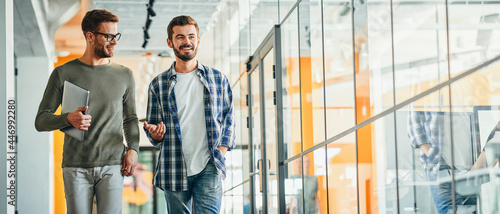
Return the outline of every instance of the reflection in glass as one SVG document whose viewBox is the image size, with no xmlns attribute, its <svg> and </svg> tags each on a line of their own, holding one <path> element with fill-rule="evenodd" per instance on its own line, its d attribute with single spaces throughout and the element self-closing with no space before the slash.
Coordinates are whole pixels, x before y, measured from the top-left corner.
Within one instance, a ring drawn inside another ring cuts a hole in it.
<svg viewBox="0 0 500 214">
<path fill-rule="evenodd" d="M 291 10 L 294 5 L 296 4 L 297 0 L 278 0 L 279 4 L 279 13 L 280 23 L 283 22 L 283 21 Z"/>
<path fill-rule="evenodd" d="M 447 47 L 446 18 L 446 12 L 445 1 L 436 1 L 426 4 L 408 4 L 403 1 L 399 0 L 394 2 L 393 7 L 393 18 L 394 26 L 393 30 L 394 48 L 394 65 L 390 66 L 386 64 L 383 65 L 382 72 L 388 74 L 393 67 L 394 69 L 395 85 L 396 95 L 395 99 L 397 104 L 410 98 L 416 94 L 408 89 L 415 80 L 428 83 L 421 84 L 419 90 L 424 91 L 441 83 L 448 79 Z M 385 58 L 390 59 L 390 51 Z"/>
<path fill-rule="evenodd" d="M 301 152 L 301 122 L 300 113 L 301 109 L 300 100 L 299 70 L 298 33 L 297 10 L 294 10 L 281 26 L 282 48 L 282 73 L 283 89 L 281 89 L 283 93 L 283 125 L 285 150 L 285 159 L 293 156 Z"/>
<path fill-rule="evenodd" d="M 358 213 L 358 192 L 356 158 L 356 143 L 351 139 L 355 139 L 354 132 L 334 142 L 327 145 L 326 158 L 327 162 L 328 192 L 328 201 L 329 213 Z M 360 171 L 370 171 L 368 166 L 360 164 Z"/>
<path fill-rule="evenodd" d="M 453 165 L 456 170 L 466 172 L 455 175 L 455 191 L 459 194 L 468 198 L 477 205 L 483 213 L 495 213 L 499 211 L 498 192 L 500 177 L 500 171 L 498 167 L 499 152 L 500 138 L 500 116 L 499 106 L 494 104 L 495 97 L 499 96 L 498 87 L 491 77 L 497 75 L 500 67 L 500 63 L 496 62 L 451 84 L 451 100 L 453 113 L 459 112 L 463 112 L 471 117 L 470 132 L 476 134 L 471 139 L 467 147 L 473 149 L 465 149 L 461 137 L 456 137 L 455 130 L 459 129 L 465 125 L 460 121 L 452 117 L 451 129 L 454 133 L 452 136 L 454 161 Z M 472 159 L 475 162 L 471 169 L 468 161 L 464 163 L 464 156 L 468 160 Z M 457 209 L 462 208 L 458 202 L 456 205 Z"/>
<path fill-rule="evenodd" d="M 324 79 L 326 95 L 326 119 L 327 139 L 332 137 L 354 126 L 355 125 L 354 96 L 354 83 L 353 76 L 354 72 L 353 61 L 353 55 L 352 22 L 351 5 L 347 2 L 341 2 L 334 0 L 323 0 L 324 46 L 324 63 L 325 75 Z M 351 142 L 354 142 L 354 137 Z"/>
<path fill-rule="evenodd" d="M 286 205 L 288 213 L 293 214 L 298 214 L 298 205 L 303 203 L 302 191 L 303 189 L 301 172 L 302 168 L 302 159 L 298 158 L 286 164 L 286 168 L 287 172 L 284 174 L 286 175 L 285 180 L 285 195 Z"/>
<path fill-rule="evenodd" d="M 432 208 L 437 210 L 438 213 L 447 213 L 459 208 L 457 205 L 472 205 L 476 204 L 476 198 L 472 198 L 457 192 L 453 195 L 452 188 L 452 174 L 458 175 L 467 172 L 472 165 L 472 147 L 471 116 L 468 112 L 456 111 L 450 112 L 448 93 L 449 88 L 445 87 L 411 104 L 408 114 L 408 134 L 411 145 L 420 151 L 419 159 L 421 163 L 426 176 L 434 204 Z M 461 163 L 452 168 L 454 162 L 452 154 L 452 143 L 456 144 L 455 151 L 462 151 L 459 153 L 453 153 L 457 155 L 455 163 Z M 455 126 L 451 129 L 450 124 L 454 122 Z"/>
<path fill-rule="evenodd" d="M 251 42 L 250 40 L 251 48 L 251 53 L 254 53 L 264 39 L 273 28 L 274 24 L 279 24 L 278 17 L 279 14 L 278 9 L 278 0 L 261 1 L 259 0 L 250 0 L 250 9 L 251 13 L 250 20 L 250 34 Z"/>
<path fill-rule="evenodd" d="M 244 193 L 242 187 L 243 186 L 238 186 L 243 183 L 243 179 L 242 160 L 246 160 L 243 158 L 248 158 L 248 150 L 234 149 L 227 153 L 226 154 L 226 178 L 223 183 L 224 189 L 223 199 L 221 207 L 221 212 L 227 212 L 242 213 Z"/>
<path fill-rule="evenodd" d="M 323 62 L 321 16 L 321 8 L 318 0 L 312 0 L 310 1 L 304 1 L 299 4 L 300 38 L 299 40 L 300 54 L 300 73 L 301 85 L 300 90 L 301 96 L 302 120 L 302 133 L 303 151 L 304 151 L 325 140 L 325 122 L 324 93 Z"/>
</svg>

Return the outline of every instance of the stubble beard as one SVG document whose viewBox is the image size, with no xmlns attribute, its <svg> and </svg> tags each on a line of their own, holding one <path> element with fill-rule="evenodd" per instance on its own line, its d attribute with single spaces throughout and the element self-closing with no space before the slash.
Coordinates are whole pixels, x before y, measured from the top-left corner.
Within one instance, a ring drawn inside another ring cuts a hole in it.
<svg viewBox="0 0 500 214">
<path fill-rule="evenodd" d="M 182 55 L 180 52 L 180 48 L 187 47 L 191 47 L 187 45 L 180 46 L 179 48 L 176 48 L 173 44 L 174 53 L 177 57 L 183 61 L 187 62 L 191 60 L 196 56 L 197 52 L 197 48 L 194 47 L 195 46 L 190 46 L 194 48 L 193 49 L 193 54 L 188 54 Z"/>
<path fill-rule="evenodd" d="M 110 53 L 106 53 L 105 46 L 99 43 L 100 42 L 95 42 L 96 46 L 94 50 L 95 55 L 96 55 L 100 58 L 110 58 L 115 54 L 111 51 Z"/>
</svg>

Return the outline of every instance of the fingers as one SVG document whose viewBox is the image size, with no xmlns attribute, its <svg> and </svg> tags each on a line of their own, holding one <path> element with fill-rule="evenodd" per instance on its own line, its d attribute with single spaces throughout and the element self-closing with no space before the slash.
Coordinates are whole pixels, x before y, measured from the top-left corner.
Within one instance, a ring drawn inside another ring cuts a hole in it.
<svg viewBox="0 0 500 214">
<path fill-rule="evenodd" d="M 88 106 L 84 106 L 86 107 L 80 107 L 75 110 L 75 112 L 83 112 L 87 110 L 88 108 Z"/>
<path fill-rule="evenodd" d="M 152 131 L 152 134 L 157 135 L 158 135 L 160 130 L 161 130 L 161 126 L 160 125 L 156 125 Z"/>
<path fill-rule="evenodd" d="M 163 136 L 165 134 L 165 130 L 166 130 L 165 126 L 162 121 L 161 123 L 160 121 L 160 125 L 159 123 L 154 130 L 154 135 L 161 136 Z"/>
<path fill-rule="evenodd" d="M 160 121 L 160 124 L 158 124 L 157 128 L 156 132 L 157 130 L 157 135 L 163 135 L 165 132 L 165 126 L 162 121 L 161 123 Z"/>
<path fill-rule="evenodd" d="M 165 133 L 165 126 L 163 122 L 159 122 L 161 123 L 157 125 L 148 124 L 145 120 L 144 125 L 144 127 L 148 130 L 150 134 L 155 135 L 161 135 Z"/>
<path fill-rule="evenodd" d="M 91 122 L 91 116 L 89 115 L 81 115 L 83 116 L 78 124 L 79 125 L 78 129 L 84 131 L 88 131 L 89 126 L 90 128 Z"/>
<path fill-rule="evenodd" d="M 133 175 L 135 171 L 135 167 L 131 167 L 130 170 L 129 174 L 132 175 Z"/>
<path fill-rule="evenodd" d="M 93 118 L 89 115 L 84 115 L 83 112 L 87 110 L 88 110 L 88 106 L 84 106 L 86 107 L 81 107 L 77 108 L 74 112 L 68 114 L 67 119 L 70 124 L 74 127 L 80 130 L 84 131 L 88 131 L 88 129 L 90 126 L 91 118 Z"/>
<path fill-rule="evenodd" d="M 122 167 L 122 175 L 125 176 L 129 176 L 133 175 L 133 167 L 124 164 L 124 167 Z"/>
<path fill-rule="evenodd" d="M 135 150 L 129 150 L 125 155 L 124 159 L 123 160 L 123 165 L 121 169 L 122 175 L 125 176 L 130 176 L 134 174 L 135 168 L 137 164 L 137 154 Z"/>
</svg>

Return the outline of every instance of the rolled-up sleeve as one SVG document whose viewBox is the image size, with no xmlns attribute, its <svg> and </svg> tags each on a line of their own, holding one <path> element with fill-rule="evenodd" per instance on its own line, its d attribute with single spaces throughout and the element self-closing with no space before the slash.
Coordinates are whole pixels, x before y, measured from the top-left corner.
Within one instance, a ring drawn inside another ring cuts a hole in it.
<svg viewBox="0 0 500 214">
<path fill-rule="evenodd" d="M 162 117 L 161 112 L 162 111 L 161 106 L 159 103 L 159 97 L 157 96 L 157 92 L 155 89 L 154 85 L 156 81 L 152 81 L 150 84 L 148 92 L 148 100 L 146 116 L 146 121 L 148 124 L 152 124 L 154 125 L 158 124 L 162 121 Z M 152 138 L 151 135 L 147 129 L 143 127 L 144 130 L 149 140 L 153 146 L 158 147 L 160 146 L 162 142 L 161 141 L 157 141 Z"/>
<path fill-rule="evenodd" d="M 419 111 L 414 111 L 413 108 L 409 111 L 408 118 L 408 125 L 407 129 L 409 138 L 411 143 L 414 148 L 418 148 L 422 145 L 424 144 L 431 143 L 430 142 L 426 133 L 425 126 L 426 119 L 425 114 L 425 112 Z"/>
<path fill-rule="evenodd" d="M 233 111 L 234 107 L 233 102 L 233 97 L 231 88 L 227 79 L 228 78 L 224 78 L 223 84 L 224 94 L 224 106 L 222 114 L 223 118 L 222 134 L 221 145 L 222 146 L 228 147 L 228 151 L 232 150 L 235 146 L 235 130 L 234 115 Z"/>
</svg>

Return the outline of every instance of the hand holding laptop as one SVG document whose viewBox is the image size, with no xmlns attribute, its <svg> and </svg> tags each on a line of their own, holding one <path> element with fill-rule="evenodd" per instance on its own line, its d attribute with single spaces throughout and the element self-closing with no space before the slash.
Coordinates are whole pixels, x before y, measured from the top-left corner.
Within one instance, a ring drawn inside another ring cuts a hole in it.
<svg viewBox="0 0 500 214">
<path fill-rule="evenodd" d="M 90 126 L 91 118 L 91 116 L 89 115 L 84 115 L 83 112 L 85 112 L 88 108 L 88 106 L 84 106 L 86 107 L 81 107 L 77 108 L 74 112 L 68 113 L 67 119 L 70 124 L 74 127 L 82 131 L 88 131 L 88 127 Z"/>
</svg>

